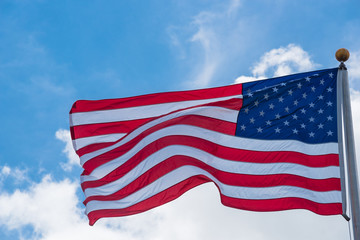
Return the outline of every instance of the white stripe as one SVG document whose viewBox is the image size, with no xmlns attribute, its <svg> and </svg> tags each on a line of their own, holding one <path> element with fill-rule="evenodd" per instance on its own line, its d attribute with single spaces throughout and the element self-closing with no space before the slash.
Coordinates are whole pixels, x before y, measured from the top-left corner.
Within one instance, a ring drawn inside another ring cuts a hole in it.
<svg viewBox="0 0 360 240">
<path fill-rule="evenodd" d="M 202 139 L 207 140 L 216 144 L 227 147 L 252 151 L 262 151 L 266 152 L 279 151 L 290 151 L 303 153 L 307 155 L 314 155 L 337 154 L 338 150 L 337 143 L 309 144 L 294 140 L 263 140 L 243 138 L 235 136 L 224 134 L 198 127 L 186 125 L 174 125 L 159 130 L 145 137 L 136 145 L 130 150 L 120 157 L 108 162 L 100 167 L 112 169 L 119 166 L 147 145 L 163 137 L 175 135 L 196 137 Z M 92 158 L 93 153 L 89 153 L 81 157 L 81 164 Z"/>
<path fill-rule="evenodd" d="M 101 135 L 89 137 L 80 138 L 73 140 L 73 145 L 75 146 L 75 150 L 78 150 L 82 148 L 91 144 L 97 143 L 114 142 L 120 139 L 127 134 L 125 133 L 119 133 L 115 134 L 111 134 Z"/>
<path fill-rule="evenodd" d="M 177 169 L 162 177 L 136 192 L 120 200 L 112 201 L 96 201 L 98 200 L 89 201 L 86 206 L 86 214 L 88 214 L 92 211 L 104 209 L 120 209 L 129 207 L 147 199 L 190 177 L 197 175 L 204 175 L 210 178 L 219 188 L 221 193 L 226 196 L 235 198 L 246 199 L 254 199 L 258 200 L 283 198 L 288 197 L 293 197 L 307 199 L 314 202 L 321 203 L 341 203 L 341 195 L 340 191 L 335 191 L 319 192 L 291 186 L 281 186 L 262 188 L 233 186 L 224 184 L 218 181 L 217 179 L 207 172 L 194 166 L 184 166 Z"/>
<path fill-rule="evenodd" d="M 90 159 L 109 151 L 122 145 L 128 142 L 136 137 L 143 132 L 150 128 L 168 120 L 183 116 L 192 114 L 195 115 L 204 116 L 229 122 L 236 123 L 238 114 L 239 111 L 220 107 L 209 106 L 204 107 L 199 107 L 185 110 L 169 114 L 159 118 L 157 118 L 139 127 L 130 133 L 117 143 L 111 146 L 86 154 L 81 157 L 81 166 Z"/>
<path fill-rule="evenodd" d="M 269 171 L 259 170 L 264 167 L 256 167 L 265 163 L 243 163 L 219 158 L 209 153 L 193 147 L 178 145 L 171 145 L 157 151 L 142 161 L 135 169 L 143 169 L 144 172 L 153 166 L 170 157 L 176 155 L 182 155 L 192 157 L 200 160 L 220 170 L 228 172 L 233 172 L 247 174 L 261 175 L 281 173 L 288 173 L 315 179 L 321 179 L 333 177 L 339 177 L 338 170 L 333 170 L 329 172 L 320 173 L 320 168 L 314 168 L 308 167 L 311 171 L 306 173 L 294 172 L 288 172 L 282 167 L 280 167 L 282 163 L 271 163 L 278 167 Z M 81 182 L 91 181 L 95 181 L 102 178 L 120 166 L 136 154 L 136 149 L 130 153 L 118 158 L 119 159 L 104 164 L 95 169 L 90 175 L 85 175 L 81 176 Z M 303 170 L 308 168 L 302 165 L 294 164 L 298 170 L 303 169 Z M 137 170 L 132 170 L 135 172 L 130 176 L 139 176 Z M 251 164 L 255 166 L 253 168 L 248 168 L 246 164 Z M 312 169 L 316 169 L 313 173 Z"/>
<path fill-rule="evenodd" d="M 88 124 L 102 123 L 124 121 L 148 118 L 160 116 L 172 112 L 176 110 L 214 102 L 226 100 L 234 98 L 242 98 L 242 95 L 234 95 L 225 97 L 197 100 L 178 102 L 174 102 L 157 104 L 141 106 L 125 108 L 117 109 L 86 112 L 74 113 L 70 114 L 70 126 L 74 126 Z"/>
<path fill-rule="evenodd" d="M 233 161 L 220 158 L 196 148 L 185 146 L 174 145 L 162 149 L 156 152 L 147 158 L 121 178 L 105 185 L 98 187 L 85 189 L 84 193 L 86 198 L 91 196 L 100 195 L 108 195 L 112 194 L 129 184 L 150 169 L 161 162 L 173 156 L 179 155 L 191 157 L 197 159 L 218 170 L 231 173 L 253 175 L 262 175 L 285 174 L 297 175 L 312 179 L 317 179 L 340 178 L 339 171 L 339 167 L 335 166 L 321 167 L 314 168 L 292 163 L 253 163 Z M 87 178 L 84 176 L 83 181 Z"/>
</svg>

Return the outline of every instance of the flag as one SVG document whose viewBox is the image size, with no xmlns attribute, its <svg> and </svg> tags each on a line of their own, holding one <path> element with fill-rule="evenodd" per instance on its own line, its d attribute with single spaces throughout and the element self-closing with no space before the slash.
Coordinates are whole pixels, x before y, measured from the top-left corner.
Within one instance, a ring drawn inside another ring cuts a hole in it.
<svg viewBox="0 0 360 240">
<path fill-rule="evenodd" d="M 219 190 L 222 203 L 226 206 L 253 211 L 277 211 L 293 209 L 306 209 L 321 215 L 330 215 L 341 214 L 342 206 L 337 129 L 336 77 L 338 68 L 297 74 L 247 83 L 206 89 L 160 93 L 124 98 L 89 101 L 81 100 L 75 102 L 70 112 L 70 129 L 74 147 L 79 157 L 84 170 L 81 176 L 81 186 L 85 196 L 86 213 L 92 226 L 99 218 L 125 216 L 140 213 L 174 200 L 190 189 L 206 182 L 213 182 Z"/>
</svg>

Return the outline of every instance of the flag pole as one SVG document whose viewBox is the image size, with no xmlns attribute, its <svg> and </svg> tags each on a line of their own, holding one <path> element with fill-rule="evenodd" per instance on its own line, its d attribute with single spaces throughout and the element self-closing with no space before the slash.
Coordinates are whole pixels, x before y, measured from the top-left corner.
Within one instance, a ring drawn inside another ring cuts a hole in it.
<svg viewBox="0 0 360 240">
<path fill-rule="evenodd" d="M 339 79 L 342 83 L 343 108 L 344 131 L 347 172 L 349 191 L 350 214 L 352 225 L 352 229 L 354 240 L 360 240 L 360 204 L 359 187 L 357 171 L 357 167 L 355 149 L 352 118 L 349 86 L 348 75 L 346 67 L 344 62 L 347 61 L 350 55 L 348 50 L 342 48 L 337 51 L 335 55 L 337 60 L 340 62 L 339 69 Z"/>
</svg>

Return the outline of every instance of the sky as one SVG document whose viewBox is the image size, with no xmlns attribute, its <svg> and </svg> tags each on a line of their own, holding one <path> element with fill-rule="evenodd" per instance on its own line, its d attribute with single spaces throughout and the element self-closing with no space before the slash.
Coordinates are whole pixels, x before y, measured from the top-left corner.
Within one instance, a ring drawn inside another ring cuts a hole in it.
<svg viewBox="0 0 360 240">
<path fill-rule="evenodd" d="M 80 188 L 79 177 L 82 171 L 78 158 L 73 150 L 69 133 L 69 110 L 77 99 L 100 99 L 125 97 L 150 93 L 219 86 L 306 71 L 337 67 L 338 63 L 334 56 L 337 49 L 344 47 L 350 51 L 351 56 L 346 64 L 349 71 L 356 149 L 360 149 L 360 2 L 356 0 L 330 0 L 326 1 L 294 0 L 235 0 L 213 1 L 202 0 L 96 1 L 1 0 L 0 8 L 0 136 L 0 239 L 33 239 L 46 240 L 69 239 L 175 240 L 252 239 L 256 240 L 309 239 L 349 239 L 348 223 L 340 216 L 320 216 L 305 210 L 295 210 L 266 213 L 243 211 L 221 205 L 218 191 L 214 184 L 208 183 L 193 189 L 174 201 L 144 213 L 128 217 L 101 219 L 91 228 L 88 223 L 82 202 L 84 198 Z"/>
</svg>

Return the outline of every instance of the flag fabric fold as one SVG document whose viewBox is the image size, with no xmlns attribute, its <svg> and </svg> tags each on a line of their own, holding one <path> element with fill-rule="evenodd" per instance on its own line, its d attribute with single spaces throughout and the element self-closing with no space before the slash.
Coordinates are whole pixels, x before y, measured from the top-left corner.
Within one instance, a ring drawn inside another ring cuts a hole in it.
<svg viewBox="0 0 360 240">
<path fill-rule="evenodd" d="M 152 94 L 134 97 L 92 101 L 80 100 L 75 102 L 70 112 L 70 127 L 74 148 L 79 156 L 84 170 L 81 176 L 81 186 L 85 195 L 86 213 L 92 226 L 99 218 L 122 216 L 140 213 L 174 200 L 190 189 L 206 182 L 213 182 L 219 190 L 223 205 L 245 210 L 258 211 L 276 211 L 292 209 L 306 209 L 321 215 L 341 214 L 342 208 L 337 129 L 336 96 L 336 81 L 337 69 L 327 69 L 240 84 L 206 89 Z"/>
</svg>

